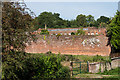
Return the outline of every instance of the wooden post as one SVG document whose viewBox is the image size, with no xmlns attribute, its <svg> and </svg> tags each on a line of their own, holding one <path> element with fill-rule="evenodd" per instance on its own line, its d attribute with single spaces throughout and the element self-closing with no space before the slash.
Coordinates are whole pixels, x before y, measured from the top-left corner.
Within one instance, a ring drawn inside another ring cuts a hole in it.
<svg viewBox="0 0 120 80">
<path fill-rule="evenodd" d="M 89 61 L 87 61 L 87 72 L 89 72 Z"/>
<path fill-rule="evenodd" d="M 72 71 L 73 67 L 73 63 L 74 62 L 70 61 L 70 72 L 72 77 L 73 75 L 73 69 Z"/>
<path fill-rule="evenodd" d="M 81 61 L 80 63 L 80 74 L 81 72 Z"/>
<path fill-rule="evenodd" d="M 45 30 L 47 30 L 47 25 L 45 23 Z"/>
</svg>

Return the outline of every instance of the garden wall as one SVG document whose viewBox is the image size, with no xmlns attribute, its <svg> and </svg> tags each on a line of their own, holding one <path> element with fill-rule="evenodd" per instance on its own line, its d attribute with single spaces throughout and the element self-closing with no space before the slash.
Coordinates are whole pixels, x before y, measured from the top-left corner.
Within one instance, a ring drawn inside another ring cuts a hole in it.
<svg viewBox="0 0 120 80">
<path fill-rule="evenodd" d="M 89 63 L 89 72 L 93 73 L 104 72 L 105 70 L 110 71 L 108 70 L 114 69 L 120 67 L 120 59 L 116 59 L 114 60 L 110 61 L 112 62 L 101 62 Z"/>
<path fill-rule="evenodd" d="M 26 51 L 28 53 L 45 53 L 49 51 L 50 51 L 57 54 L 58 53 L 64 54 L 79 55 L 89 55 L 93 56 L 94 55 L 109 56 L 110 52 L 110 47 L 108 46 L 106 46 L 108 38 L 103 35 L 97 36 L 89 36 L 91 35 L 81 36 L 69 35 L 59 36 L 53 35 L 49 36 L 41 35 L 37 35 L 38 39 L 35 44 L 33 41 L 31 44 L 31 45 L 26 44 L 25 52 Z"/>
</svg>

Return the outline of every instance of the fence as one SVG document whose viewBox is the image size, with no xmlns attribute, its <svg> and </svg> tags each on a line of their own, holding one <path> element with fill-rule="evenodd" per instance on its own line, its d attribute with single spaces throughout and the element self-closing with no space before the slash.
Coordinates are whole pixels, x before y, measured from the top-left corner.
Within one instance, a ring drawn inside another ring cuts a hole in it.
<svg viewBox="0 0 120 80">
<path fill-rule="evenodd" d="M 89 63 L 87 62 L 71 62 L 72 70 L 72 75 L 76 75 L 82 73 L 88 73 L 89 71 Z"/>
<path fill-rule="evenodd" d="M 75 75 L 83 73 L 89 73 L 87 72 L 93 73 L 104 72 L 105 70 L 110 71 L 108 70 L 114 69 L 120 67 L 120 59 L 119 58 L 114 60 L 113 60 L 110 62 L 96 62 L 92 63 L 86 62 L 73 62 L 69 63 L 72 65 L 70 65 L 72 68 L 72 73 L 70 74 Z"/>
</svg>

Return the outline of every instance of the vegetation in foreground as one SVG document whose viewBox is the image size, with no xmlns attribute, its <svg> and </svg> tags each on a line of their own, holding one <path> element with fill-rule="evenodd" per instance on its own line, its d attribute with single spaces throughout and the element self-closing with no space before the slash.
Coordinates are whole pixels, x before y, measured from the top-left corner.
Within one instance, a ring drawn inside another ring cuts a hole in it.
<svg viewBox="0 0 120 80">
<path fill-rule="evenodd" d="M 67 55 L 53 55 L 55 54 L 50 55 L 48 52 L 46 55 L 39 55 L 35 54 L 36 55 L 24 53 L 25 45 L 25 43 L 30 43 L 30 42 L 35 40 L 35 35 L 32 35 L 31 32 L 33 29 L 34 25 L 35 25 L 40 21 L 42 26 L 37 25 L 35 29 L 44 27 L 45 24 L 49 25 L 48 28 L 52 28 L 50 27 L 54 25 L 49 24 L 47 23 L 52 23 L 50 19 L 49 22 L 46 14 L 50 14 L 51 16 L 51 13 L 44 12 L 42 17 L 42 19 L 40 15 L 37 19 L 36 17 L 34 21 L 29 14 L 23 14 L 25 13 L 24 9 L 22 9 L 18 3 L 14 4 L 15 3 L 11 3 L 7 2 L 9 3 L 4 3 L 3 8 L 2 25 L 2 50 L 3 54 L 2 61 L 2 79 L 5 80 L 10 80 L 8 79 L 17 80 L 35 79 L 46 78 L 50 78 L 48 79 L 55 78 L 68 78 L 70 77 L 69 70 L 67 67 L 63 67 L 60 62 L 63 61 L 67 60 L 68 61 L 73 60 L 77 61 L 81 60 L 86 61 L 102 61 L 106 60 L 102 57 L 100 56 L 92 57 L 94 58 L 88 57 L 83 57 Z M 120 32 L 120 12 L 117 12 L 116 15 L 111 22 L 110 27 L 108 30 L 108 34 L 109 40 L 108 45 L 110 45 L 114 49 L 115 47 L 115 52 L 119 52 L 120 48 L 120 44 L 119 46 L 120 40 L 120 36 L 119 38 Z M 53 28 L 62 28 L 69 27 L 71 24 L 71 27 L 76 27 L 87 26 L 88 24 L 89 23 L 86 23 L 85 15 L 80 14 L 73 22 L 72 20 L 70 25 L 69 22 L 70 21 L 62 20 L 59 18 L 59 14 L 54 14 L 54 18 L 56 19 L 48 18 L 55 21 L 56 20 L 55 24 Z M 39 20 L 43 19 L 44 16 L 45 20 L 43 22 Z M 96 22 L 95 20 L 95 24 L 89 24 L 89 25 L 94 26 L 95 26 Z M 100 21 L 99 25 L 100 23 L 104 21 L 98 19 L 97 21 Z M 91 17 L 92 22 L 93 21 L 93 17 Z M 107 21 L 109 24 L 109 20 L 104 20 Z M 15 6 L 19 6 L 19 10 L 17 7 Z M 100 27 L 104 27 L 103 22 L 102 24 L 103 26 Z M 21 52 L 15 52 L 17 51 L 23 51 Z M 64 22 L 66 23 L 62 24 L 60 24 Z M 84 21 L 82 24 L 81 21 Z M 103 19 L 103 17 L 100 18 Z M 106 24 L 107 26 L 107 24 L 105 21 Z"/>
<path fill-rule="evenodd" d="M 110 62 L 111 60 L 109 56 L 104 56 L 98 55 L 94 56 L 82 55 L 70 55 L 62 54 L 58 53 L 60 54 L 55 54 L 50 51 L 46 53 L 33 53 L 35 54 L 29 53 L 35 56 L 39 56 L 52 55 L 57 55 L 55 56 L 59 55 L 60 60 L 63 61 L 79 61 L 88 62 L 86 61 L 93 62 L 102 62 L 103 61 Z"/>
<path fill-rule="evenodd" d="M 70 78 L 70 71 L 68 67 L 64 66 L 62 66 L 61 62 L 64 61 L 72 61 L 70 60 L 79 61 L 85 61 L 83 62 L 90 61 L 103 61 L 109 59 L 109 57 L 95 56 L 78 55 L 66 55 L 54 54 L 50 52 L 48 52 L 45 54 L 32 54 L 20 52 L 15 52 L 17 54 L 14 54 L 14 52 L 12 52 L 11 53 L 7 55 L 3 55 L 2 66 L 3 66 L 2 69 L 3 70 L 2 73 L 2 78 L 3 80 L 10 79 L 24 80 L 29 79 L 34 79 L 47 78 L 51 79 L 54 78 Z"/>
<path fill-rule="evenodd" d="M 103 73 L 99 73 L 97 74 L 109 75 L 119 75 L 120 73 L 119 74 L 120 70 L 120 67 L 118 67 L 118 68 L 110 70 L 111 71 L 104 71 Z"/>
<path fill-rule="evenodd" d="M 68 67 L 63 67 L 60 62 L 61 62 L 59 58 L 59 55 L 38 55 L 40 56 L 36 55 L 30 54 L 18 52 L 15 53 L 17 54 L 12 53 L 7 55 L 3 55 L 2 66 L 2 80 L 10 80 L 8 79 L 17 80 L 30 80 L 34 79 L 47 78 L 51 79 L 54 78 L 70 78 L 70 74 L 69 69 Z"/>
<path fill-rule="evenodd" d="M 93 78 L 93 80 L 94 80 L 95 77 L 95 79 L 96 80 L 96 78 L 101 78 L 101 80 L 119 80 L 120 78 L 119 74 L 120 68 L 119 66 L 119 68 L 113 69 L 109 71 L 105 71 L 102 73 L 98 73 L 94 74 L 90 73 L 83 73 L 76 75 L 75 75 L 72 77 L 79 78 Z"/>
</svg>

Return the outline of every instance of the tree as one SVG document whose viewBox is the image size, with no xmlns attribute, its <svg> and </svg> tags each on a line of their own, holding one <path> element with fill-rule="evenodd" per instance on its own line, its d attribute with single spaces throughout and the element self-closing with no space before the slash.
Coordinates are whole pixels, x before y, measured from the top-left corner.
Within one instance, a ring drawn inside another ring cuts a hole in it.
<svg viewBox="0 0 120 80">
<path fill-rule="evenodd" d="M 84 28 L 87 24 L 86 16 L 81 14 L 79 15 L 78 15 L 76 19 L 78 27 L 79 26 L 84 26 Z"/>
<path fill-rule="evenodd" d="M 48 28 L 56 28 L 61 26 L 64 25 L 63 20 L 63 19 L 59 17 L 61 15 L 58 13 L 53 13 L 52 15 L 52 12 L 42 12 L 34 21 L 36 22 L 35 26 L 38 28 L 44 28 L 46 26 Z"/>
<path fill-rule="evenodd" d="M 98 24 L 99 23 L 104 22 L 105 23 L 109 22 L 110 19 L 109 18 L 104 16 L 99 16 L 101 17 L 97 19 Z"/>
<path fill-rule="evenodd" d="M 53 25 L 53 16 L 51 12 L 44 12 L 40 14 L 37 19 L 38 19 L 38 23 L 40 28 L 44 28 L 45 24 L 47 27 L 52 27 Z"/>
<path fill-rule="evenodd" d="M 24 9 L 21 8 L 19 4 L 20 3 L 7 2 L 5 3 L 3 3 L 3 8 L 2 8 L 3 10 L 2 15 L 3 13 L 2 18 L 2 44 L 3 42 L 2 47 L 3 54 L 4 53 L 8 53 L 12 51 L 24 51 L 25 47 L 25 43 L 29 43 L 36 38 L 33 38 L 36 36 L 31 34 L 31 33 L 33 26 L 31 23 L 32 19 L 30 15 L 27 13 L 25 13 Z M 17 7 L 18 5 L 19 7 L 19 8 Z"/>
<path fill-rule="evenodd" d="M 101 22 L 99 27 L 102 28 L 107 28 L 108 26 L 109 25 L 103 22 Z"/>
<path fill-rule="evenodd" d="M 120 52 L 120 12 L 118 11 L 117 10 L 116 14 L 110 24 L 110 26 L 108 30 L 107 31 L 107 37 L 109 37 L 108 40 L 108 44 L 106 44 L 111 46 L 113 50 L 112 49 L 112 53 L 116 52 Z"/>
<path fill-rule="evenodd" d="M 94 21 L 95 21 L 93 16 L 91 15 L 89 15 L 86 17 L 87 21 L 87 22 L 90 27 L 94 25 Z"/>
<path fill-rule="evenodd" d="M 70 23 L 71 27 L 73 28 L 80 27 L 78 26 L 77 25 L 77 21 L 75 20 L 71 20 Z"/>
</svg>

